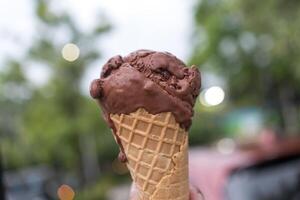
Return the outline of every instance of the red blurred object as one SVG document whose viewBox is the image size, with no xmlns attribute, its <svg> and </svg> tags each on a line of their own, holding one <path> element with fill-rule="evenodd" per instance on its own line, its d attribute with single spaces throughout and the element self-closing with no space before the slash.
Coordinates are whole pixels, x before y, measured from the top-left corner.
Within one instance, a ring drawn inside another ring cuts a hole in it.
<svg viewBox="0 0 300 200">
<path fill-rule="evenodd" d="M 227 181 L 233 170 L 239 169 L 251 166 L 264 162 L 290 156 L 300 155 L 300 138 L 293 138 L 281 140 L 277 139 L 269 134 L 266 133 L 261 135 L 258 142 L 250 148 L 239 148 L 231 154 L 223 155 L 215 149 L 195 148 L 190 150 L 189 164 L 190 182 L 202 191 L 206 200 L 224 200 L 224 192 Z"/>
</svg>

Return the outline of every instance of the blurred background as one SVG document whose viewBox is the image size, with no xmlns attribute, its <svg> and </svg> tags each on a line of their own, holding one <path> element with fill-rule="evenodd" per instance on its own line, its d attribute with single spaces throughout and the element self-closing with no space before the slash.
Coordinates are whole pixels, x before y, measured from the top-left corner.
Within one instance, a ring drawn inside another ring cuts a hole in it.
<svg viewBox="0 0 300 200">
<path fill-rule="evenodd" d="M 78 200 L 127 199 L 130 182 L 130 178 L 125 166 L 117 161 L 118 148 L 108 128 L 101 117 L 101 111 L 89 96 L 89 82 L 99 76 L 102 65 L 112 56 L 119 54 L 124 55 L 138 49 L 150 49 L 160 51 L 169 51 L 190 65 L 194 64 L 198 66 L 202 74 L 202 86 L 201 93 L 195 106 L 193 125 L 190 130 L 190 143 L 194 156 L 201 155 L 206 163 L 205 157 L 212 158 L 215 152 L 231 160 L 237 151 L 257 152 L 256 149 L 266 149 L 274 143 L 282 144 L 286 141 L 299 141 L 300 125 L 300 38 L 300 2 L 296 0 L 265 0 L 260 2 L 251 0 L 154 0 L 150 1 L 142 0 L 119 1 L 115 0 L 63 0 L 19 0 L 17 1 L 0 1 L 0 148 L 0 199 L 11 200 L 44 200 L 57 199 L 57 190 L 63 183 L 72 186 Z M 269 160 L 270 156 L 284 155 L 277 152 L 286 151 L 284 157 L 296 154 L 299 150 L 300 142 L 277 149 L 268 151 L 267 156 L 258 160 Z M 294 184 L 300 191 L 300 171 L 290 175 L 297 178 Z M 224 186 L 229 191 L 236 186 L 233 182 Z M 294 198 L 285 197 L 280 199 L 300 199 L 300 195 Z M 232 166 L 235 170 L 240 166 Z"/>
</svg>

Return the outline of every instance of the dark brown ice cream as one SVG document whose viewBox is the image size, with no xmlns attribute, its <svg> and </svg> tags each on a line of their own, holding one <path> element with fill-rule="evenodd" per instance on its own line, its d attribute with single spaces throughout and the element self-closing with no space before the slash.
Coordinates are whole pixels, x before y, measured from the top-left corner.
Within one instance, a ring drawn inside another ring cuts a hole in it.
<svg viewBox="0 0 300 200">
<path fill-rule="evenodd" d="M 193 115 L 193 106 L 198 95 L 201 83 L 200 78 L 200 74 L 196 66 L 188 67 L 181 61 L 171 54 L 166 52 L 158 52 L 147 50 L 138 50 L 125 57 L 117 56 L 110 59 L 104 66 L 100 78 L 93 81 L 90 88 L 90 95 L 97 100 L 102 109 L 105 119 L 114 131 L 114 126 L 110 119 L 110 114 L 128 114 L 134 112 L 139 108 L 143 108 L 152 114 L 156 114 L 164 112 L 172 112 L 176 120 L 184 129 L 188 130 L 191 124 L 191 119 Z"/>
<path fill-rule="evenodd" d="M 162 52 L 158 52 L 147 50 L 138 50 L 125 57 L 117 56 L 110 59 L 104 66 L 100 78 L 93 81 L 90 88 L 91 96 L 98 101 L 102 108 L 105 119 L 111 125 L 109 117 L 110 114 L 128 114 L 135 111 L 139 108 L 143 108 L 153 114 L 164 112 L 172 112 L 178 122 L 183 128 L 188 129 L 191 124 L 191 119 L 193 115 L 193 107 L 196 99 L 199 93 L 200 85 L 200 74 L 197 68 L 193 66 L 189 69 L 185 64 L 170 53 Z"/>
</svg>

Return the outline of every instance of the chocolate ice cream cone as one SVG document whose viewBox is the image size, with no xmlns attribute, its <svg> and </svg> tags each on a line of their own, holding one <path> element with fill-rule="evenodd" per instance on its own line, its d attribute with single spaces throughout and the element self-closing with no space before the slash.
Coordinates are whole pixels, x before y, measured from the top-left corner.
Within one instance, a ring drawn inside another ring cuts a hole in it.
<svg viewBox="0 0 300 200">
<path fill-rule="evenodd" d="M 93 81 L 90 88 L 90 93 L 92 97 L 96 99 L 102 109 L 104 118 L 113 131 L 113 134 L 120 148 L 121 152 L 119 158 L 122 162 L 126 162 L 134 182 L 139 191 L 138 195 L 140 200 L 189 200 L 188 163 L 188 136 L 187 132 L 191 125 L 193 113 L 193 107 L 199 92 L 201 83 L 199 70 L 194 66 L 188 67 L 180 60 L 170 53 L 164 52 L 158 52 L 147 50 L 138 50 L 124 57 L 118 55 L 110 59 L 103 67 L 100 78 Z"/>
</svg>

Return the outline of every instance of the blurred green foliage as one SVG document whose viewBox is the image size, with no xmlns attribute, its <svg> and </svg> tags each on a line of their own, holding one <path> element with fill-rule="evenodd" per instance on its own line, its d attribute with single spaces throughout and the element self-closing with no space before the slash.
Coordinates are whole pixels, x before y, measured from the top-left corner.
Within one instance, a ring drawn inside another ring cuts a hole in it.
<svg viewBox="0 0 300 200">
<path fill-rule="evenodd" d="M 221 138 L 225 136 L 225 133 L 223 129 L 223 125 L 222 120 L 224 117 L 225 113 L 226 113 L 224 109 L 218 109 L 218 111 L 215 110 L 215 108 L 205 108 L 198 100 L 195 105 L 195 111 L 192 125 L 189 131 L 189 144 L 190 146 L 197 145 L 205 145 L 210 144 Z"/>
<path fill-rule="evenodd" d="M 190 63 L 200 65 L 203 72 L 212 72 L 224 78 L 227 84 L 227 97 L 229 98 L 227 104 L 227 109 L 249 106 L 253 106 L 262 107 L 265 113 L 272 113 L 269 125 L 276 126 L 281 129 L 281 133 L 290 134 L 295 134 L 299 133 L 300 86 L 300 42 L 299 38 L 300 32 L 300 2 L 295 0 L 267 0 L 258 2 L 251 0 L 200 0 L 195 7 L 195 19 L 194 44 L 193 51 Z M 218 116 L 211 118 L 211 114 L 204 111 L 199 117 L 201 120 L 218 121 Z M 212 132 L 219 131 L 217 124 L 214 131 L 209 128 Z M 202 126 L 208 128 L 210 123 Z M 207 134 L 206 132 L 197 131 L 200 133 Z M 201 129 L 194 127 L 195 131 Z"/>
<path fill-rule="evenodd" d="M 83 168 L 90 167 L 98 167 L 98 163 L 104 164 L 113 160 L 118 151 L 110 131 L 102 119 L 100 110 L 94 101 L 80 91 L 81 82 L 84 73 L 88 66 L 101 56 L 97 44 L 102 35 L 111 28 L 105 19 L 100 17 L 97 26 L 89 32 L 80 30 L 68 13 L 58 13 L 51 10 L 50 1 L 39 0 L 34 3 L 37 17 L 36 26 L 36 33 L 33 44 L 26 52 L 26 56 L 23 61 L 8 60 L 5 68 L 0 74 L 1 89 L 0 97 L 1 111 L 0 126 L 1 141 L 6 169 L 12 169 L 37 164 L 48 164 L 58 169 L 77 171 L 84 179 Z M 50 80 L 43 86 L 34 85 L 25 78 L 24 72 L 28 63 L 46 66 L 50 74 Z M 80 58 L 73 62 L 69 62 L 63 59 L 61 55 L 62 46 L 70 42 L 75 43 L 81 50 Z M 56 37 L 60 30 L 64 30 L 65 40 L 60 42 Z M 96 152 L 94 158 L 86 158 L 85 149 Z M 87 164 L 87 160 L 95 159 Z"/>
<path fill-rule="evenodd" d="M 28 102 L 28 99 L 31 92 L 31 88 L 25 77 L 21 68 L 21 64 L 16 61 L 11 60 L 8 61 L 4 70 L 0 74 L 0 105 L 1 109 L 0 116 L 0 133 L 1 141 L 0 139 L 2 153 L 4 154 L 3 158 L 11 167 L 24 165 L 26 160 L 24 157 L 26 154 L 25 150 L 19 151 L 24 146 L 22 130 L 23 125 L 21 113 L 23 113 Z"/>
</svg>

